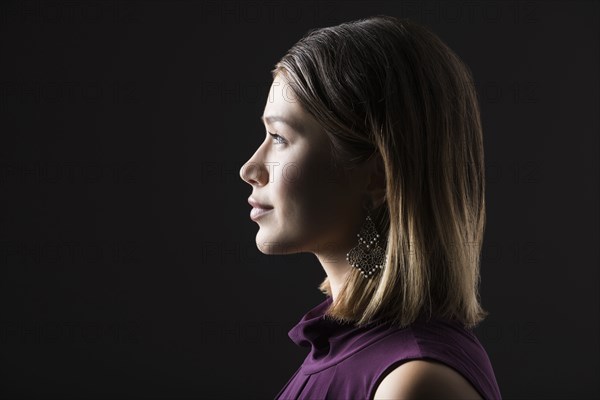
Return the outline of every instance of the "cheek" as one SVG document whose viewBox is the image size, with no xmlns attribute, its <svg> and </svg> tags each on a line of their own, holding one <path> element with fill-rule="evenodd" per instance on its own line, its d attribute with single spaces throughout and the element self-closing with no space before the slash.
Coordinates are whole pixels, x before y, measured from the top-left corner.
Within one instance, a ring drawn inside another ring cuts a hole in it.
<svg viewBox="0 0 600 400">
<path fill-rule="evenodd" d="M 336 218 L 336 214 L 347 208 L 344 203 L 348 201 L 347 190 L 344 184 L 335 174 L 329 164 L 328 160 L 321 158 L 312 158 L 310 162 L 297 163 L 282 169 L 279 188 L 278 196 L 286 206 L 285 214 L 287 218 L 294 221 L 298 224 L 310 224 L 312 227 L 322 229 L 331 223 Z"/>
</svg>

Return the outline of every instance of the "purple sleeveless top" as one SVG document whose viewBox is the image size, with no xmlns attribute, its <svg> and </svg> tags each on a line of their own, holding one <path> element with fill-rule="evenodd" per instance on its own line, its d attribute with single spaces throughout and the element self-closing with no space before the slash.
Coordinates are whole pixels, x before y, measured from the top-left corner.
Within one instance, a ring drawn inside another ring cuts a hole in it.
<svg viewBox="0 0 600 400">
<path fill-rule="evenodd" d="M 457 371 L 466 378 L 484 399 L 502 399 L 491 363 L 485 350 L 473 332 L 455 321 L 442 319 L 433 319 L 427 322 L 420 320 L 404 328 L 373 324 L 360 328 L 323 318 L 324 313 L 332 303 L 332 298 L 328 296 L 325 301 L 312 309 L 287 334 L 296 345 L 309 348 L 310 352 L 299 368 L 276 396 L 276 400 L 317 399 L 359 399 L 372 400 L 377 387 L 386 375 L 402 363 L 412 359 L 430 359 L 443 363 Z"/>
</svg>

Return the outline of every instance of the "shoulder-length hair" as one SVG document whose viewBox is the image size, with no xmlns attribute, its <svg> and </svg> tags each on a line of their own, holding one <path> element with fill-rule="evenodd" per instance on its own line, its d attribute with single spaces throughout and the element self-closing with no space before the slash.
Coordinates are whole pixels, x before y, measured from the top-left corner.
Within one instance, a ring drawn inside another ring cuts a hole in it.
<svg viewBox="0 0 600 400">
<path fill-rule="evenodd" d="M 371 322 L 388 323 L 403 327 L 423 316 L 457 319 L 468 327 L 474 327 L 488 315 L 479 302 L 479 259 L 485 222 L 483 138 L 477 95 L 470 70 L 450 48 L 424 26 L 409 20 L 383 15 L 378 15 L 329 27 L 311 30 L 286 53 L 271 72 L 273 77 L 283 72 L 301 106 L 316 119 L 329 136 L 334 163 L 351 169 L 374 155 L 379 156 L 385 171 L 386 201 L 376 211 L 376 223 L 386 242 L 387 261 L 380 272 L 370 279 L 364 278 L 356 268 L 352 268 L 343 286 L 326 313 L 327 317 L 361 326 Z M 331 297 L 330 278 L 326 277 L 317 289 Z"/>
</svg>

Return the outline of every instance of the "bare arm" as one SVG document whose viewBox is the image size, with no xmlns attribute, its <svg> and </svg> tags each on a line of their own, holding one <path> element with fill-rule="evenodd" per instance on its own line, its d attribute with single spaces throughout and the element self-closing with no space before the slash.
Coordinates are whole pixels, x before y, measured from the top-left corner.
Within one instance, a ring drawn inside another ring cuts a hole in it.
<svg viewBox="0 0 600 400">
<path fill-rule="evenodd" d="M 402 364 L 386 375 L 377 388 L 373 400 L 391 400 L 406 399 L 410 400 L 429 399 L 483 399 L 469 382 L 459 373 L 445 364 L 429 360 L 413 360 Z"/>
</svg>

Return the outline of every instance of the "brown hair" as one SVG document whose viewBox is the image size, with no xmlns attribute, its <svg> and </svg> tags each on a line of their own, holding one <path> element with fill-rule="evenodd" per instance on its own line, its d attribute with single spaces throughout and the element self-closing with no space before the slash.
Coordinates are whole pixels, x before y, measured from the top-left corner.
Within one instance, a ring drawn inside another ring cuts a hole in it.
<svg viewBox="0 0 600 400">
<path fill-rule="evenodd" d="M 470 70 L 450 48 L 424 26 L 406 19 L 378 15 L 329 27 L 311 30 L 288 51 L 271 72 L 273 77 L 282 72 L 289 81 L 297 100 L 323 127 L 331 142 L 333 161 L 347 169 L 359 165 L 375 153 L 380 158 L 385 169 L 386 201 L 376 212 L 376 222 L 385 239 L 388 259 L 382 271 L 369 279 L 364 277 L 353 267 L 336 298 L 325 316 L 360 326 L 373 322 L 391 323 L 402 328 L 422 315 L 459 319 L 466 327 L 473 327 L 487 316 L 479 301 L 479 259 L 485 222 L 483 139 L 477 95 Z M 328 277 L 318 286 L 322 293 L 332 296 Z"/>
</svg>

